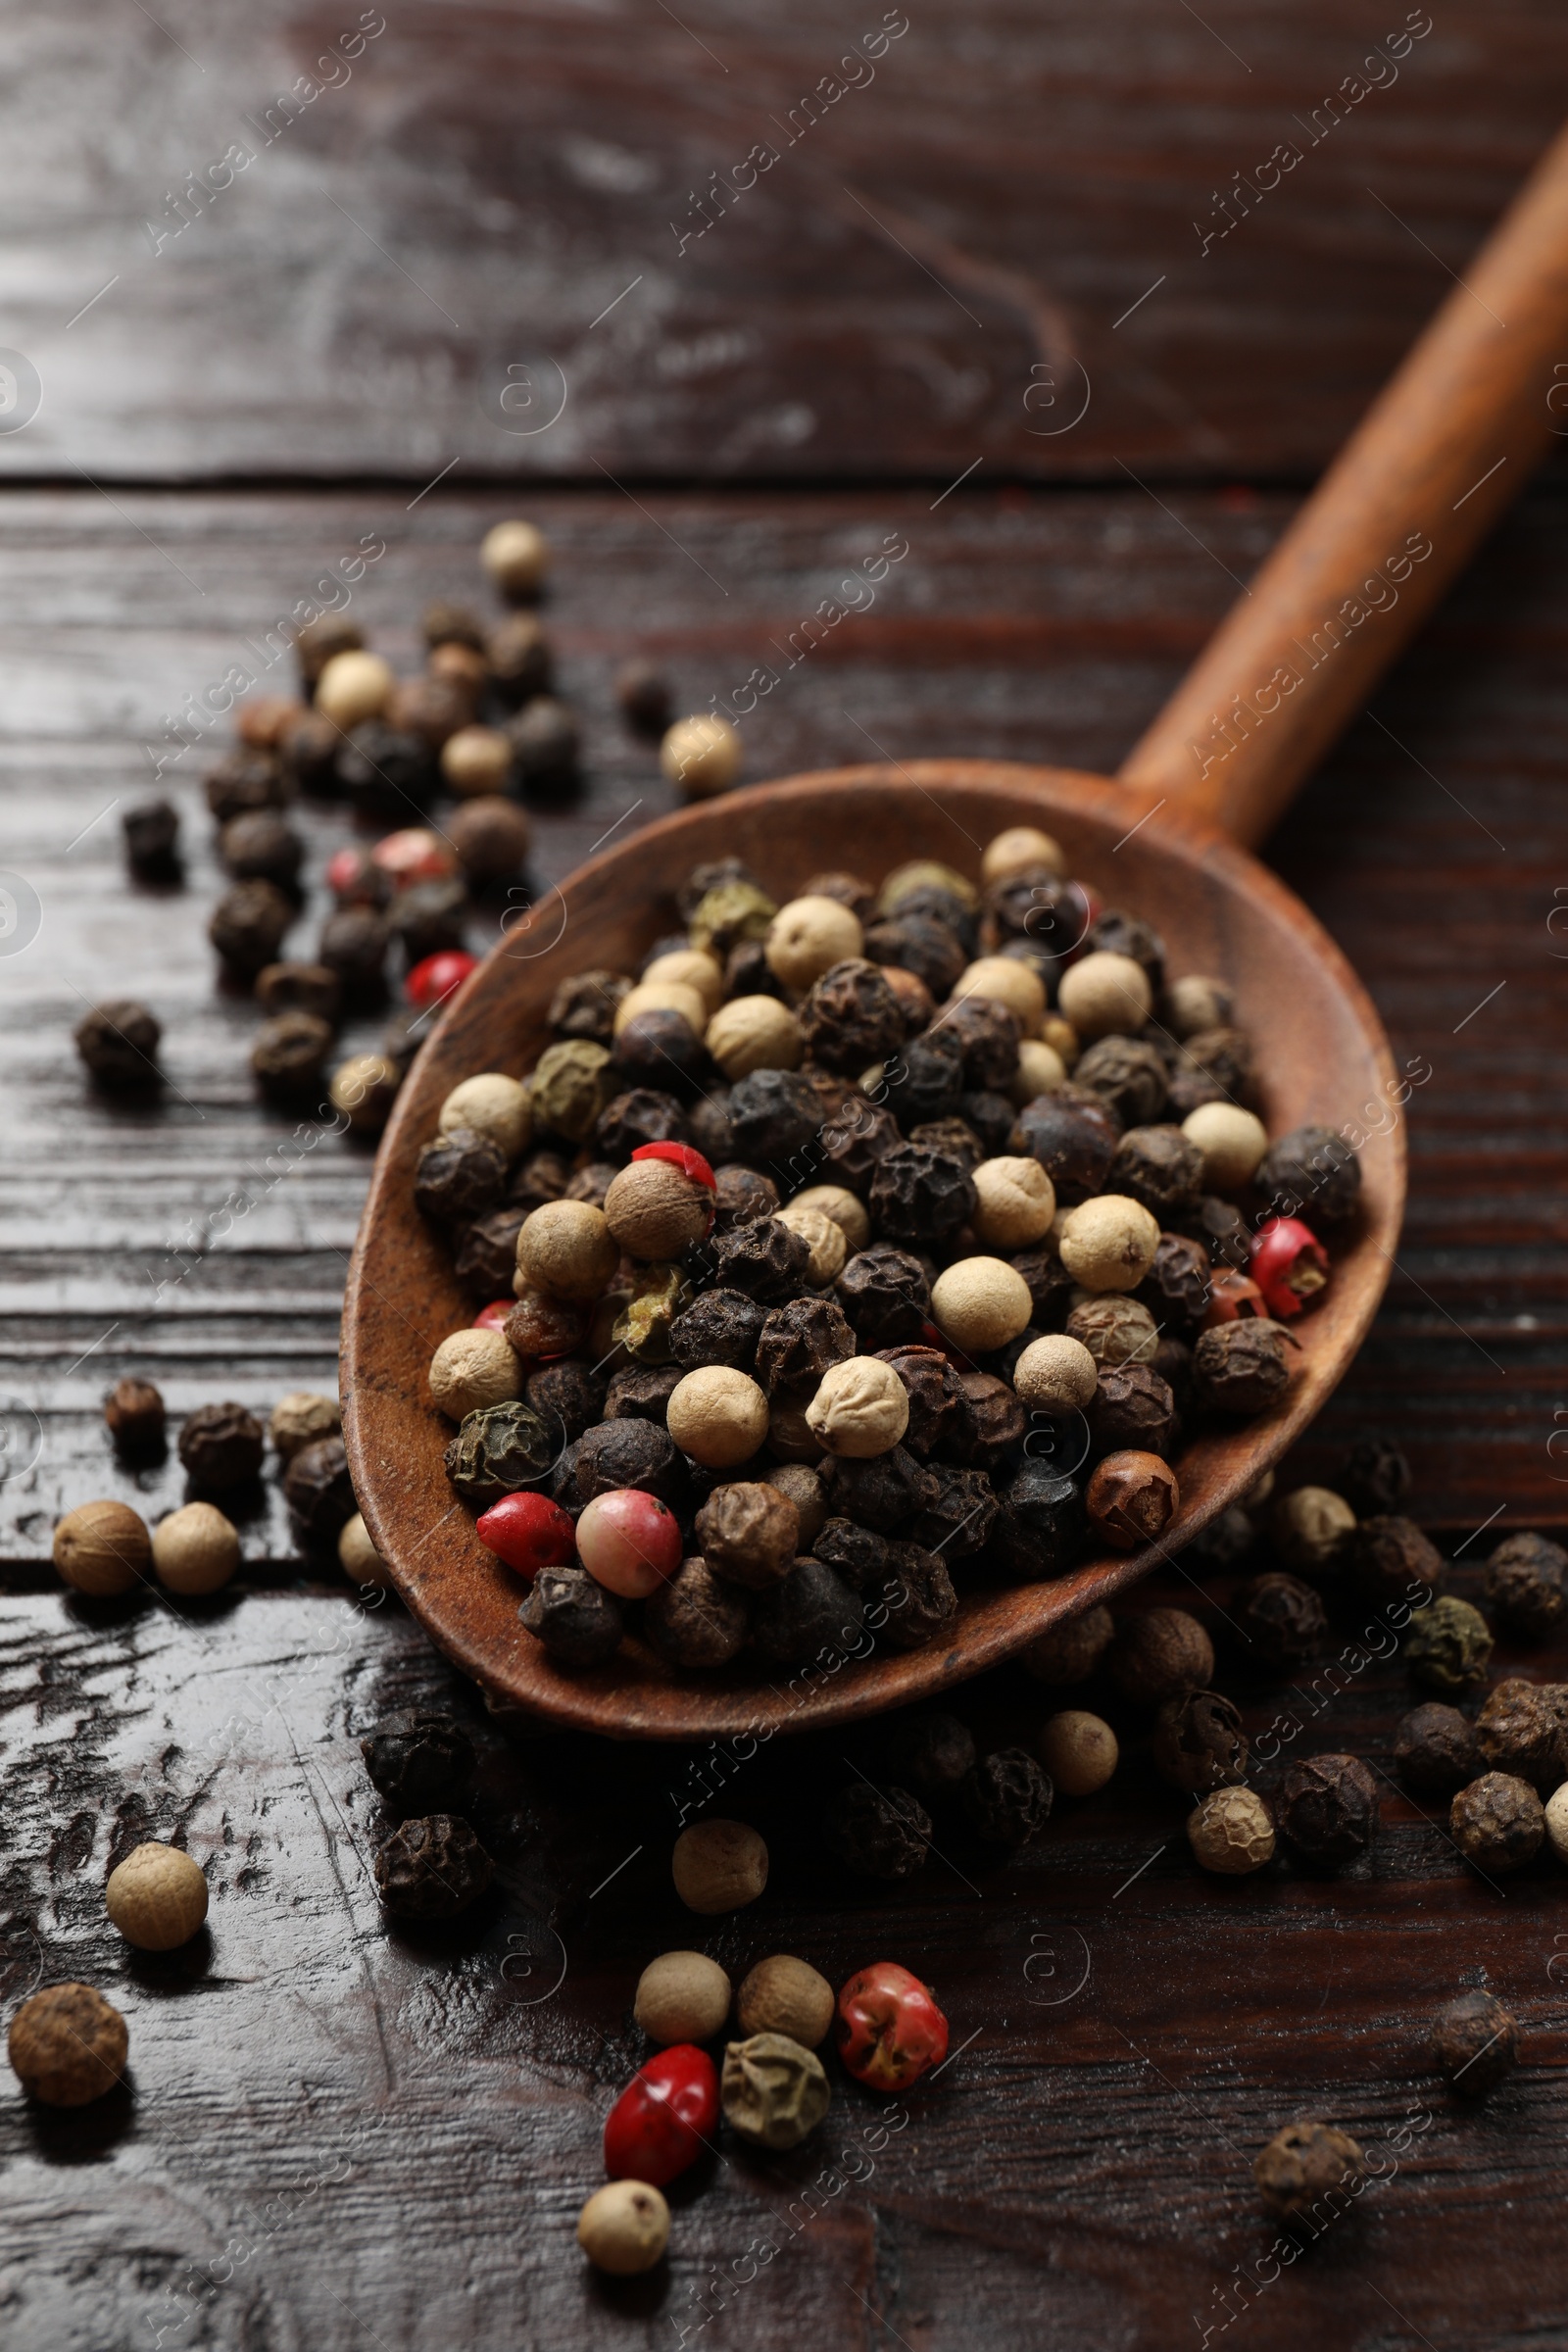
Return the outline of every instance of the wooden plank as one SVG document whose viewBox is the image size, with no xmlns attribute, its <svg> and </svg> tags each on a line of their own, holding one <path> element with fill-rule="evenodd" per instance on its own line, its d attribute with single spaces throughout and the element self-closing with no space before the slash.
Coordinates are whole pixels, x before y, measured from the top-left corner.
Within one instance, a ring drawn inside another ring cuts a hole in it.
<svg viewBox="0 0 1568 2352">
<path fill-rule="evenodd" d="M 1556 127 L 1568 79 L 1568 30 L 1551 0 L 1454 0 L 1437 13 L 1327 0 L 1307 14 L 1238 0 L 1197 14 L 1143 0 L 1081 8 L 953 5 L 846 14 L 817 0 L 780 14 L 750 0 L 680 13 L 585 10 L 567 0 L 512 8 L 297 9 L 274 1 L 226 21 L 197 10 L 49 13 L 17 29 L 0 124 L 15 188 L 7 334 L 42 381 L 42 406 L 26 428 L 0 435 L 0 472 L 143 480 L 385 473 L 421 485 L 436 475 L 847 478 L 914 473 L 941 485 L 976 464 L 1031 476 L 1315 471 L 1338 445 Z M 115 123 L 113 140 L 66 136 L 38 92 L 68 86 L 71 120 Z"/>
</svg>

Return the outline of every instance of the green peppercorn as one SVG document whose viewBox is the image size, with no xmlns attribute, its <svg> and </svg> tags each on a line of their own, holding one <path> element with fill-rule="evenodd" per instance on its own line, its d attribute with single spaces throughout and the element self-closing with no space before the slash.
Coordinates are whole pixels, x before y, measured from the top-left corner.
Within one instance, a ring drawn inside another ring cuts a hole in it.
<svg viewBox="0 0 1568 2352">
<path fill-rule="evenodd" d="M 699 903 L 690 924 L 690 940 L 693 948 L 710 949 L 724 956 L 739 943 L 763 939 L 778 909 L 776 904 L 759 886 L 743 881 L 731 881 L 710 889 Z"/>
<path fill-rule="evenodd" d="M 1412 1676 L 1427 1687 L 1444 1691 L 1457 1691 L 1485 1680 L 1494 1640 L 1484 1617 L 1472 1605 L 1451 1595 L 1445 1595 L 1411 1614 L 1405 1647 L 1405 1660 Z"/>
<path fill-rule="evenodd" d="M 531 1105 L 535 1126 L 581 1144 L 589 1137 L 613 1091 L 609 1069 L 611 1058 L 608 1049 L 588 1039 L 570 1038 L 545 1049 L 531 1081 Z"/>
</svg>

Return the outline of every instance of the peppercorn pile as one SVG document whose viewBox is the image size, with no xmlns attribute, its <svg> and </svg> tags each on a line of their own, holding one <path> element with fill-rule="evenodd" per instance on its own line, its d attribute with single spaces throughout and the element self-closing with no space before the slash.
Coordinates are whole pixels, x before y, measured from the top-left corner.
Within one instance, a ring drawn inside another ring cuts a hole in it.
<svg viewBox="0 0 1568 2352">
<path fill-rule="evenodd" d="M 1357 1218 L 1359 1165 L 1327 1129 L 1270 1139 L 1253 1108 L 1252 1050 L 1218 980 L 1167 975 L 1161 939 L 1141 916 L 1101 906 L 1045 833 L 1021 827 L 985 850 L 979 884 L 929 860 L 899 867 L 877 889 L 851 873 L 822 874 L 783 906 L 733 858 L 694 871 L 678 896 L 682 928 L 657 940 L 638 973 L 590 968 L 562 982 L 549 1011 L 554 1040 L 527 1073 L 476 1072 L 449 1095 L 414 1177 L 416 1204 L 445 1239 L 478 1311 L 434 1351 L 429 1396 L 456 1428 L 446 1465 L 487 1546 L 529 1582 L 522 1621 L 563 1667 L 591 1667 L 616 1650 L 632 1604 L 660 1660 L 686 1673 L 717 1670 L 746 1649 L 769 1668 L 879 1642 L 906 1650 L 943 1638 L 967 1584 L 1059 1576 L 1092 1547 L 1133 1550 L 1159 1538 L 1180 1509 L 1179 1453 L 1195 1428 L 1277 1409 L 1292 1382 L 1293 1321 L 1331 1279 L 1326 1241 Z"/>
<path fill-rule="evenodd" d="M 419 1041 L 418 1021 L 474 968 L 466 938 L 480 898 L 520 884 L 530 841 L 523 798 L 548 799 L 575 780 L 580 736 L 575 711 L 554 692 L 554 652 L 535 610 L 552 552 L 535 525 L 508 520 L 486 534 L 480 564 L 507 610 L 491 623 L 466 607 L 442 600 L 424 612 L 425 672 L 400 680 L 345 612 L 323 614 L 296 637 L 300 696 L 261 695 L 238 707 L 235 744 L 203 779 L 220 860 L 231 880 L 207 926 L 226 984 L 251 993 L 261 1015 L 250 1062 L 259 1091 L 284 1107 L 326 1101 L 358 1132 L 378 1134 Z M 660 739 L 663 772 L 689 800 L 722 790 L 740 773 L 739 738 L 727 721 L 704 714 L 670 723 L 670 691 L 655 669 L 629 662 L 616 679 L 617 700 L 629 727 Z M 121 1000 L 90 1007 L 74 1032 L 79 1054 L 98 1085 L 120 1092 L 156 1086 L 162 1026 L 146 1005 Z M 333 903 L 311 951 L 289 955 L 284 944 L 305 911 L 307 842 L 288 814 L 301 798 L 339 803 L 377 840 L 333 855 L 324 876 Z M 138 879 L 166 884 L 181 876 L 178 810 L 163 799 L 130 807 L 122 817 L 127 862 Z M 325 1078 L 339 1026 L 381 1006 L 396 963 L 402 962 L 404 1004 L 372 1052 L 353 1054 Z M 438 825 L 418 822 L 442 798 L 452 803 Z"/>
</svg>

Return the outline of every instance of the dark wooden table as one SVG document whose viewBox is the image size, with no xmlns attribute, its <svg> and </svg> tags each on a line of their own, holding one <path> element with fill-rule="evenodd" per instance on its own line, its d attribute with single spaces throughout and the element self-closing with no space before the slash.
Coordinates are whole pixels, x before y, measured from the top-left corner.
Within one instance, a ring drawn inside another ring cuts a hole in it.
<svg viewBox="0 0 1568 2352">
<path fill-rule="evenodd" d="M 9 2352 L 635 2345 L 1177 2346 L 1568 2346 L 1561 1877 L 1549 1859 L 1494 1890 L 1390 1779 L 1371 1863 L 1325 1884 L 1284 1862 L 1238 1886 L 1200 1878 L 1133 1719 L 1118 1779 L 1014 1862 L 987 1861 L 954 1826 L 909 1888 L 873 1895 L 821 1870 L 815 1806 L 868 1747 L 775 1741 L 751 1759 L 607 1747 L 491 1719 L 401 1613 L 302 1574 L 270 1478 L 244 1524 L 245 1571 L 218 1603 L 97 1609 L 65 1601 L 47 1565 L 54 1518 L 97 1494 L 157 1513 L 182 1495 L 173 1469 L 128 1477 L 109 1455 L 98 1403 L 122 1371 L 155 1377 L 173 1409 L 329 1384 L 366 1154 L 258 1107 L 245 1069 L 252 1006 L 216 989 L 204 919 L 219 887 L 193 751 L 164 773 L 191 847 L 182 890 L 133 888 L 119 860 L 120 808 L 147 792 L 167 723 L 363 539 L 386 546 L 353 595 L 373 642 L 412 667 L 423 602 L 472 592 L 481 530 L 521 506 L 558 547 L 549 620 L 588 745 L 581 796 L 536 816 L 538 883 L 667 804 L 653 759 L 616 722 L 609 681 L 629 653 L 657 656 L 692 709 L 728 692 L 889 529 L 910 556 L 745 729 L 749 775 L 934 750 L 1113 767 L 1553 128 L 1568 91 L 1568 24 L 1547 0 L 1446 6 L 1395 69 L 1363 65 L 1405 12 L 1230 5 L 920 9 L 860 73 L 880 12 L 557 6 L 403 9 L 301 86 L 355 13 L 59 10 L 13 25 L 2 116 L 14 187 L 7 338 L 38 373 L 42 406 L 1 441 L 4 864 L 37 893 L 37 936 L 0 955 L 5 1430 L 0 1991 L 82 1976 L 127 2012 L 133 2076 L 123 2094 L 68 2118 L 0 2095 L 0 2314 Z M 1367 978 L 1398 1054 L 1434 1066 L 1410 1110 L 1411 1210 L 1374 1338 L 1290 1475 L 1326 1478 L 1367 1426 L 1396 1434 L 1463 1592 L 1496 1535 L 1567 1516 L 1562 1062 L 1568 890 L 1568 474 L 1546 472 L 1269 848 Z M 668 2269 L 622 2288 L 585 2274 L 571 2238 L 610 2098 L 641 2054 L 629 1994 L 651 1953 L 698 1940 L 737 1970 L 771 1948 L 804 1952 L 835 1979 L 884 1953 L 929 1972 L 962 2047 L 883 2138 L 873 2099 L 845 2087 L 812 2148 L 764 2163 L 733 2153 L 680 2183 Z M 416 1697 L 456 1707 L 483 1746 L 475 1823 L 502 1862 L 503 1890 L 469 1935 L 419 1941 L 384 1930 L 368 1866 L 381 1821 L 356 1747 L 369 1721 Z M 1226 1580 L 1201 1594 L 1272 1783 L 1290 1754 L 1348 1747 L 1385 1772 L 1409 1688 L 1396 1663 L 1270 1687 L 1224 1653 Z M 1294 2115 L 1337 2120 L 1376 2152 L 1380 2184 L 1278 2276 L 1250 2180 L 1254 2150 Z M 172 1960 L 128 1955 L 102 1916 L 105 1870 L 143 1835 L 179 1838 L 209 1871 L 211 1932 Z M 684 1806 L 756 1820 L 775 1857 L 767 1896 L 704 1938 L 670 1892 L 666 1854 Z M 1423 2053 L 1433 2007 L 1480 1983 L 1517 2009 L 1527 2062 L 1479 2111 L 1449 2097 Z M 137 993 L 165 1022 L 170 1088 L 150 1106 L 89 1096 L 68 1042 L 84 999 Z M 969 1687 L 960 1709 L 990 1743 L 1038 1723 L 1042 1695 L 1012 1670 Z M 702 191 L 769 139 L 779 160 L 699 238 Z M 1286 140 L 1301 159 L 1263 203 L 1219 200 Z M 313 809 L 311 932 L 345 817 Z"/>
</svg>

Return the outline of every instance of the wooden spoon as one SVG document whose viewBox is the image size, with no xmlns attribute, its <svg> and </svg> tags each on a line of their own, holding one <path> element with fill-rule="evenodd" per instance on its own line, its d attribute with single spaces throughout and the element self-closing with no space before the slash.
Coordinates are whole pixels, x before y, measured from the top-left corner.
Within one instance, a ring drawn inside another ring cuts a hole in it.
<svg viewBox="0 0 1568 2352">
<path fill-rule="evenodd" d="M 1568 135 L 1556 145 L 1114 783 L 1081 772 L 972 760 L 836 770 L 758 788 L 664 818 L 577 871 L 465 985 L 415 1063 L 382 1145 L 352 1265 L 343 1324 L 344 1437 L 366 1522 L 399 1591 L 440 1646 L 501 1703 L 617 1738 L 722 1739 L 820 1726 L 932 1694 L 1005 1657 L 1060 1620 L 1141 1578 L 1249 1490 L 1308 1423 L 1365 1337 L 1392 1266 L 1405 1186 L 1401 1105 L 1412 1080 L 1395 1071 L 1377 1016 L 1334 944 L 1283 885 L 1236 845 L 1258 841 L 1438 599 L 1548 443 L 1555 358 L 1568 355 Z M 1172 969 L 1228 979 L 1257 1051 L 1271 1133 L 1310 1121 L 1362 1132 L 1363 1218 L 1320 1307 L 1299 1322 L 1300 1366 L 1279 1413 L 1195 1442 L 1180 1458 L 1182 1511 L 1158 1546 L 1091 1560 L 1054 1583 L 968 1592 L 946 1642 L 904 1655 L 875 1644 L 866 1657 L 770 1673 L 744 1659 L 722 1677 L 677 1677 L 632 1637 L 603 1669 L 572 1675 L 555 1668 L 517 1621 L 520 1584 L 481 1546 L 442 1469 L 449 1430 L 428 1402 L 425 1370 L 438 1341 L 472 1318 L 444 1249 L 413 1208 L 413 1167 L 450 1087 L 479 1070 L 527 1071 L 548 1040 L 545 1010 L 561 978 L 589 964 L 630 969 L 670 923 L 672 891 L 700 860 L 738 853 L 783 897 L 834 865 L 876 872 L 899 858 L 928 855 L 976 871 L 980 847 L 1005 825 L 1042 821 L 1103 898 L 1149 915 L 1167 938 Z"/>
</svg>

